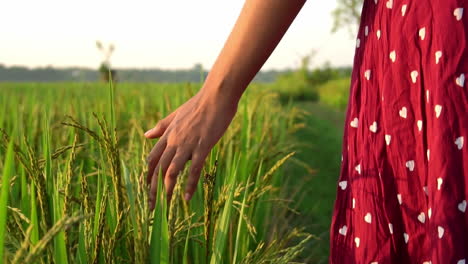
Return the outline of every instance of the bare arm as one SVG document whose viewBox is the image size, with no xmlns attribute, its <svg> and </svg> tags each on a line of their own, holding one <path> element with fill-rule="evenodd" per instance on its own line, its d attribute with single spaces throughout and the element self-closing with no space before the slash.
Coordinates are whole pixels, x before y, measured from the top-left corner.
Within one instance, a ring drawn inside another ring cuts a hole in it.
<svg viewBox="0 0 468 264">
<path fill-rule="evenodd" d="M 164 182 L 169 199 L 170 199 L 179 173 L 190 159 L 192 163 L 186 189 L 185 199 L 189 200 L 195 191 L 205 159 L 211 149 L 218 141 L 224 133 L 231 122 L 237 110 L 237 105 L 245 89 L 275 48 L 304 4 L 306 0 L 246 0 L 241 13 L 231 33 L 206 80 L 201 90 L 193 97 L 167 117 L 159 122 L 154 128 L 145 133 L 146 138 L 161 138 L 148 156 L 149 168 L 147 181 L 150 186 L 150 207 L 154 208 L 155 197 L 158 174 L 160 170 L 164 176 Z"/>
<path fill-rule="evenodd" d="M 216 61 L 206 81 L 205 88 L 219 93 L 231 95 L 238 100 L 247 86 L 271 54 L 285 33 L 304 4 L 305 0 L 247 0 L 237 21 L 224 47 Z"/>
</svg>

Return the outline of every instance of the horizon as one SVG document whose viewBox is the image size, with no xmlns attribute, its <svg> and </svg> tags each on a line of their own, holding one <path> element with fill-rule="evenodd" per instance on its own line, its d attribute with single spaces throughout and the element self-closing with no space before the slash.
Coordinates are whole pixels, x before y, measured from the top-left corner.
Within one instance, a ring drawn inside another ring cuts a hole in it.
<svg viewBox="0 0 468 264">
<path fill-rule="evenodd" d="M 114 69 L 158 69 L 165 70 L 190 69 L 200 63 L 204 69 L 210 69 L 234 24 L 243 4 L 241 0 L 225 2 L 218 2 L 214 0 L 202 0 L 195 3 L 178 0 L 169 2 L 155 2 L 138 0 L 131 3 L 104 1 L 98 3 L 88 0 L 68 5 L 57 0 L 45 0 L 38 3 L 27 3 L 30 8 L 24 9 L 25 0 L 5 2 L 3 10 L 9 10 L 0 17 L 0 21 L 10 26 L 0 28 L 0 35 L 5 38 L 0 43 L 0 63 L 6 67 L 18 66 L 30 69 L 39 68 L 97 68 L 103 57 L 96 47 L 95 42 L 99 39 L 105 46 L 112 42 L 116 47 L 110 63 Z M 332 67 L 352 67 L 355 41 L 347 30 L 341 30 L 334 34 L 331 33 L 332 21 L 331 11 L 337 6 L 335 2 L 320 3 L 307 1 L 305 5 L 277 48 L 265 64 L 261 71 L 275 70 L 280 71 L 297 68 L 300 64 L 301 58 L 315 51 L 310 67 L 315 68 L 329 61 Z M 16 9 L 20 10 L 28 20 L 18 20 Z M 109 20 L 110 27 L 101 22 Z M 107 11 L 112 6 L 112 15 Z"/>
<path fill-rule="evenodd" d="M 90 66 L 72 66 L 74 65 L 66 66 L 42 65 L 35 66 L 19 65 L 6 65 L 0 62 L 0 67 L 9 68 L 24 68 L 28 70 L 52 69 L 59 70 L 81 69 L 84 70 L 98 70 L 97 66 L 94 67 Z M 195 68 L 196 64 L 191 67 L 171 68 L 152 67 L 144 68 L 136 66 L 137 67 L 112 67 L 113 70 L 123 70 L 123 71 L 127 70 L 144 71 L 149 70 L 149 71 L 153 70 L 160 71 L 178 71 L 191 70 Z M 287 68 L 273 68 L 265 69 L 263 68 L 259 71 L 263 72 L 270 71 L 275 71 L 282 72 L 287 71 L 296 70 L 296 68 L 291 67 Z M 352 64 L 348 65 L 332 65 L 332 68 L 338 69 L 345 68 L 352 68 Z M 312 67 L 309 69 L 315 69 L 322 68 L 323 65 L 317 65 L 317 67 Z M 212 69 L 203 68 L 203 70 L 208 72 Z"/>
</svg>

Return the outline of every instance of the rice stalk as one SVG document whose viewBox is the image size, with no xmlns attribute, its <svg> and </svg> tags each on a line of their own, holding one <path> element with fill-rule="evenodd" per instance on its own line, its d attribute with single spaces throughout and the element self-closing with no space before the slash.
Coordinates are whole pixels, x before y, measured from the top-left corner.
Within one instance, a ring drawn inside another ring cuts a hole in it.
<svg viewBox="0 0 468 264">
<path fill-rule="evenodd" d="M 30 238 L 30 236 L 33 230 L 33 225 L 29 225 L 28 229 L 26 231 L 24 239 L 19 250 L 17 250 L 11 263 L 14 264 L 19 263 L 21 262 L 28 249 L 31 245 Z"/>
<path fill-rule="evenodd" d="M 205 175 L 203 183 L 204 199 L 204 227 L 205 249 L 205 256 L 206 262 L 207 264 L 211 255 L 211 234 L 213 227 L 213 219 L 214 189 L 216 181 L 217 162 L 215 161 L 214 165 L 210 172 Z"/>
<path fill-rule="evenodd" d="M 53 226 L 29 252 L 24 259 L 23 263 L 31 263 L 35 261 L 50 242 L 59 232 L 63 231 L 68 229 L 77 223 L 84 219 L 84 216 L 76 216 L 68 217 L 70 216 L 65 216 L 53 225 Z"/>
</svg>

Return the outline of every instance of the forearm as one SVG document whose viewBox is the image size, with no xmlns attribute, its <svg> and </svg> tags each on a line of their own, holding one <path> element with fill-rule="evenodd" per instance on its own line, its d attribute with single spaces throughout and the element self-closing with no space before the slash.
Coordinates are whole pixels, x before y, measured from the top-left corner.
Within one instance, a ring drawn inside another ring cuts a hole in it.
<svg viewBox="0 0 468 264">
<path fill-rule="evenodd" d="M 203 89 L 210 93 L 235 100 L 239 100 L 243 92 L 273 51 L 293 21 L 305 2 L 305 0 L 246 0 L 241 13 L 231 33 L 208 76 Z"/>
</svg>

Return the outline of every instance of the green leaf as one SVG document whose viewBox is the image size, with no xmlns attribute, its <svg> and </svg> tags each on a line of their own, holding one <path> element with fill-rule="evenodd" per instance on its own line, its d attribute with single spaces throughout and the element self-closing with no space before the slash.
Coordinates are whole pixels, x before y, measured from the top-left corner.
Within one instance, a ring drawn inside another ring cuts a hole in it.
<svg viewBox="0 0 468 264">
<path fill-rule="evenodd" d="M 154 212 L 153 226 L 152 230 L 150 246 L 150 263 L 155 264 L 169 264 L 169 244 L 168 225 L 166 215 L 166 204 L 167 204 L 165 191 L 162 185 L 162 181 L 161 172 L 158 178 L 156 201 Z"/>
<path fill-rule="evenodd" d="M 6 227 L 7 210 L 10 182 L 13 173 L 14 165 L 13 138 L 9 143 L 5 159 L 3 171 L 2 182 L 0 197 L 0 262 L 4 263 L 3 262 L 4 254 L 4 248 L 5 244 L 4 242 Z"/>
<path fill-rule="evenodd" d="M 233 204 L 235 187 L 237 172 L 237 165 L 234 165 L 230 173 L 229 178 L 227 184 L 229 187 L 229 191 L 228 198 L 224 206 L 222 214 L 220 218 L 217 223 L 217 228 L 215 231 L 215 242 L 213 246 L 213 251 L 210 262 L 212 264 L 217 264 L 222 263 L 222 257 L 224 253 L 224 250 L 228 241 L 228 231 L 231 218 L 231 212 L 233 208 Z M 237 154 L 235 158 L 237 164 L 239 163 L 240 154 Z"/>
</svg>

